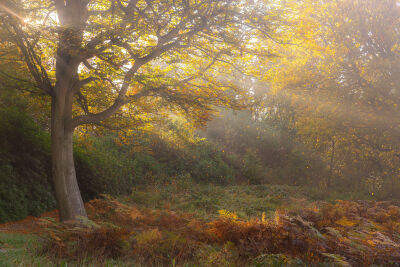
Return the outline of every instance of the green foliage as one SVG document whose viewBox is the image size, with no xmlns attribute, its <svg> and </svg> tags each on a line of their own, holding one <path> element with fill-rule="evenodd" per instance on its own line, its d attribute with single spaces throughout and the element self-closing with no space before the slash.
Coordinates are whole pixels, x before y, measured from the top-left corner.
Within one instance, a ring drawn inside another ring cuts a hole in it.
<svg viewBox="0 0 400 267">
<path fill-rule="evenodd" d="M 21 266 L 31 266 L 50 267 L 55 265 L 48 258 L 44 257 L 40 257 L 33 254 L 38 247 L 38 237 L 34 235 L 25 234 L 7 233 L 0 233 L 0 247 L 3 251 L 0 252 L 0 267 Z M 70 265 L 64 264 L 58 266 L 66 267 Z"/>
<path fill-rule="evenodd" d="M 190 143 L 181 148 L 177 148 L 167 142 L 160 140 L 156 153 L 132 152 L 132 146 L 123 147 L 116 144 L 116 136 L 108 135 L 103 137 L 89 138 L 76 144 L 74 153 L 78 181 L 84 199 L 89 200 L 101 194 L 122 195 L 130 194 L 133 187 L 137 185 L 155 184 L 176 179 L 183 187 L 185 182 L 194 181 L 203 183 L 210 182 L 220 184 L 232 183 L 234 179 L 234 170 L 227 158 L 222 153 L 207 142 Z M 12 107 L 0 111 L 0 135 L 1 139 L 0 162 L 1 171 L 0 176 L 0 197 L 0 221 L 5 221 L 21 219 L 29 215 L 38 215 L 44 211 L 56 207 L 51 187 L 50 142 L 49 134 L 39 128 L 29 116 L 18 108 Z"/>
<path fill-rule="evenodd" d="M 236 203 L 234 208 L 246 216 L 264 212 L 270 213 L 287 198 L 285 189 L 280 193 L 269 191 L 275 186 L 259 185 L 244 190 L 237 187 L 229 187 L 232 192 L 226 193 L 214 185 L 233 185 L 239 182 L 254 184 L 269 182 L 280 183 L 305 184 L 311 181 L 303 177 L 309 177 L 308 162 L 293 151 L 287 155 L 283 166 L 268 167 L 256 151 L 250 149 L 243 155 L 225 152 L 207 140 L 186 141 L 177 146 L 168 140 L 156 136 L 136 138 L 136 140 L 149 147 L 149 152 L 143 151 L 135 152 L 133 145 L 120 146 L 116 143 L 117 137 L 112 134 L 101 137 L 92 137 L 79 141 L 75 148 L 75 157 L 78 181 L 85 201 L 92 199 L 101 194 L 122 195 L 132 195 L 132 199 L 137 203 L 149 203 L 159 207 L 174 194 L 176 202 L 172 204 L 188 210 L 199 210 L 205 214 L 221 209 L 229 209 L 226 203 Z M 29 215 L 37 215 L 44 211 L 56 207 L 50 184 L 50 176 L 49 135 L 44 132 L 25 114 L 13 108 L 2 110 L 1 133 L 2 139 L 0 185 L 0 215 L 2 221 L 17 220 Z M 306 193 L 315 200 L 326 200 L 383 197 L 364 193 L 350 192 L 346 190 L 322 190 L 315 187 L 307 188 Z M 151 186 L 157 185 L 160 190 L 150 194 L 140 191 L 141 186 Z M 187 198 L 186 192 L 190 192 L 190 199 Z M 239 194 L 235 199 L 232 193 Z M 174 184 L 166 187 L 165 184 Z"/>
<path fill-rule="evenodd" d="M 23 190 L 17 186 L 15 182 L 16 178 L 12 172 L 12 167 L 3 165 L 0 169 L 0 200 L 1 198 L 0 207 L 0 222 L 4 222 L 8 221 L 17 220 L 26 217 L 28 214 L 27 200 Z"/>
<path fill-rule="evenodd" d="M 213 145 L 207 142 L 202 142 L 197 144 L 186 152 L 187 156 L 181 160 L 186 160 L 186 167 L 184 171 L 188 172 L 193 179 L 198 182 L 214 183 L 219 184 L 228 184 L 234 182 L 234 178 L 235 174 L 232 165 L 230 165 L 229 159 L 220 151 L 216 149 Z"/>
<path fill-rule="evenodd" d="M 275 183 L 297 185 L 303 185 L 311 182 L 314 175 L 312 172 L 319 167 L 317 159 L 303 154 L 299 146 L 298 147 L 287 129 L 283 129 L 279 126 L 270 118 L 259 118 L 255 119 L 255 115 L 248 111 L 239 111 L 235 112 L 228 110 L 222 110 L 220 116 L 211 121 L 207 127 L 201 134 L 206 137 L 208 141 L 223 151 L 225 155 L 229 155 L 230 160 L 229 163 L 234 168 L 238 181 L 250 184 Z M 318 168 L 318 176 L 323 173 Z M 309 168 L 311 164 L 314 168 Z"/>
<path fill-rule="evenodd" d="M 291 257 L 281 254 L 262 254 L 254 259 L 253 263 L 255 267 L 272 267 L 297 266 L 303 266 L 306 264 L 300 259 L 292 259 Z"/>
<path fill-rule="evenodd" d="M 0 186 L 0 221 L 2 222 L 24 218 L 28 215 L 38 215 L 44 211 L 55 207 L 55 203 L 50 184 L 50 158 L 49 135 L 39 129 L 39 128 L 29 116 L 17 109 L 12 107 L 0 110 Z"/>
<path fill-rule="evenodd" d="M 277 209 L 302 209 L 307 202 L 305 199 L 309 192 L 299 187 L 283 185 L 243 185 L 239 186 L 233 185 L 227 185 L 197 184 L 192 181 L 183 187 L 179 183 L 159 186 L 155 187 L 151 186 L 142 188 L 138 187 L 133 191 L 131 196 L 124 198 L 128 202 L 143 207 L 154 208 L 152 209 L 162 208 L 167 206 L 172 210 L 194 213 L 205 218 L 216 216 L 218 210 L 234 210 L 239 215 L 244 218 L 249 218 L 264 213 L 268 216 L 272 216 Z"/>
<path fill-rule="evenodd" d="M 248 150 L 245 155 L 243 159 L 243 163 L 242 170 L 241 174 L 248 179 L 245 179 L 251 184 L 259 184 L 263 182 L 263 177 L 265 174 L 265 169 L 262 168 L 262 164 L 259 158 L 253 151 L 249 150 Z"/>
<path fill-rule="evenodd" d="M 105 138 L 97 140 L 91 140 L 86 144 L 79 144 L 75 147 L 75 151 L 74 155 L 76 163 L 77 178 L 84 200 L 92 199 L 98 195 L 107 193 L 112 195 L 125 194 L 129 192 L 133 185 L 134 174 L 131 166 L 133 166 L 133 160 L 121 153 L 118 153 L 117 146 L 110 145 L 111 140 Z"/>
<path fill-rule="evenodd" d="M 45 211 L 55 208 L 55 203 L 51 183 L 50 144 L 50 137 L 48 133 L 40 129 L 33 119 L 19 108 L 15 107 L 0 109 L 0 222 L 16 220 L 32 215 L 36 216 Z M 146 176 L 153 177 L 150 173 L 158 173 L 156 158 L 144 153 L 138 153 L 133 157 L 121 150 L 110 137 L 90 140 L 84 144 L 77 144 L 74 155 L 76 162 L 77 175 L 82 194 L 85 200 L 92 199 L 100 194 L 106 193 L 114 195 L 129 194 L 134 184 L 144 181 Z"/>
</svg>

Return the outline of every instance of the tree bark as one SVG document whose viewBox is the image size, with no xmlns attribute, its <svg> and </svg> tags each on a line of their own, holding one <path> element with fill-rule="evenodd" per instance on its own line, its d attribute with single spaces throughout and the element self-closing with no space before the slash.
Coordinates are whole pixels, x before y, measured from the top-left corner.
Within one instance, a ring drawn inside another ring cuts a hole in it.
<svg viewBox="0 0 400 267">
<path fill-rule="evenodd" d="M 56 59 L 56 83 L 52 93 L 51 128 L 52 162 L 52 174 L 54 187 L 60 215 L 60 221 L 77 220 L 80 216 L 87 217 L 86 211 L 84 205 L 79 189 L 75 170 L 73 154 L 73 135 L 75 127 L 71 125 L 72 119 L 72 113 L 74 96 L 80 88 L 78 69 L 81 59 L 75 54 L 81 47 L 83 36 L 83 28 L 86 20 L 87 6 L 88 1 L 76 0 L 65 1 L 57 0 L 55 2 L 58 12 L 59 19 L 63 27 L 58 34 L 59 38 Z"/>
<path fill-rule="evenodd" d="M 68 128 L 63 111 L 59 105 L 61 101 L 54 96 L 52 100 L 51 129 L 52 164 L 52 174 L 54 187 L 61 221 L 75 220 L 80 218 L 79 216 L 87 217 L 83 202 L 78 185 L 77 180 L 74 163 L 73 152 L 73 129 Z"/>
</svg>

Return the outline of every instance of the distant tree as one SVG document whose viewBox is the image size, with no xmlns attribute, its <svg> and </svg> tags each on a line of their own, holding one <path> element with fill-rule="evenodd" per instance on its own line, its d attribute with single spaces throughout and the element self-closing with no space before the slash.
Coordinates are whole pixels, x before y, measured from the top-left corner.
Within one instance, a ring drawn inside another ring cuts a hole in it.
<svg viewBox="0 0 400 267">
<path fill-rule="evenodd" d="M 287 1 L 298 14 L 292 18 L 298 22 L 292 32 L 292 45 L 279 46 L 281 56 L 275 65 L 269 69 L 270 94 L 268 98 L 268 116 L 275 117 L 277 121 L 286 121 L 289 128 L 294 129 L 298 140 L 309 145 L 325 160 L 330 173 L 325 182 L 328 186 L 334 182 L 331 176 L 348 177 L 346 183 L 357 186 L 363 186 L 369 178 L 393 180 L 400 182 L 397 163 L 400 146 L 398 138 L 400 131 L 399 109 L 400 105 L 400 8 L 399 1 L 391 0 L 374 0 L 354 1 L 350 0 L 328 1 L 319 1 L 307 0 L 300 3 L 296 1 Z"/>
</svg>

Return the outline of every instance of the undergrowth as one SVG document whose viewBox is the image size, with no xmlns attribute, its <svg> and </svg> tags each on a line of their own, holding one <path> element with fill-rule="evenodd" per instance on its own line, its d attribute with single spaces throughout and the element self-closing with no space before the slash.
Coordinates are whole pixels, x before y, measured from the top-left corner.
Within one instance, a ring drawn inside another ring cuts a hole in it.
<svg viewBox="0 0 400 267">
<path fill-rule="evenodd" d="M 249 219 L 258 215 L 265 213 L 267 217 L 272 217 L 277 209 L 286 211 L 301 210 L 306 206 L 323 201 L 334 203 L 336 199 L 352 200 L 357 199 L 372 200 L 373 198 L 363 195 L 357 194 L 353 195 L 338 191 L 331 190 L 327 191 L 306 187 L 282 185 L 240 185 L 220 186 L 211 184 L 205 185 L 199 185 L 190 180 L 184 179 L 178 179 L 171 184 L 164 184 L 153 186 L 136 186 L 130 196 L 120 198 L 123 202 L 131 204 L 135 206 L 159 209 L 168 208 L 172 210 L 193 213 L 197 216 L 206 219 L 217 219 L 219 209 L 234 210 L 240 217 Z"/>
<path fill-rule="evenodd" d="M 86 206 L 89 214 L 89 220 L 84 220 L 78 224 L 73 222 L 61 224 L 51 220 L 43 220 L 42 247 L 38 254 L 49 257 L 56 263 L 67 260 L 79 265 L 92 259 L 100 264 L 112 260 L 128 262 L 135 262 L 139 266 L 327 266 L 400 266 L 400 208 L 387 202 L 359 201 L 338 201 L 334 203 L 322 203 L 299 210 L 291 211 L 277 211 L 270 217 L 263 213 L 249 219 L 240 216 L 233 211 L 221 210 L 215 219 L 200 218 L 190 213 L 172 211 L 167 206 L 160 210 L 123 204 L 114 199 L 107 197 L 88 202 Z"/>
</svg>

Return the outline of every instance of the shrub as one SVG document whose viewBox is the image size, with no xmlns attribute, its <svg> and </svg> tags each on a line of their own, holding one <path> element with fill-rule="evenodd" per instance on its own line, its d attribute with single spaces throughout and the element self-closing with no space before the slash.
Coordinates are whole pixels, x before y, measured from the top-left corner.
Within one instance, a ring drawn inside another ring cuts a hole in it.
<svg viewBox="0 0 400 267">
<path fill-rule="evenodd" d="M 148 231 L 145 231 L 135 236 L 135 243 L 133 247 L 133 254 L 136 259 L 147 266 L 170 266 L 172 263 L 180 266 L 194 258 L 196 251 L 200 248 L 201 244 L 176 233 L 166 231 L 162 232 L 157 229 L 153 229 Z"/>
<path fill-rule="evenodd" d="M 221 184 L 221 185 L 233 183 L 235 175 L 235 170 L 230 166 L 229 162 L 222 152 L 217 149 L 210 143 L 204 141 L 188 149 L 187 154 L 187 158 L 183 159 L 187 161 L 187 165 L 186 170 L 190 174 L 194 181 L 204 183 L 210 183 Z"/>
<path fill-rule="evenodd" d="M 257 155 L 252 151 L 248 150 L 244 156 L 243 161 L 243 163 L 241 171 L 243 178 L 250 184 L 260 184 L 264 182 L 264 176 L 265 170 L 262 166 L 261 162 Z"/>
<path fill-rule="evenodd" d="M 18 187 L 16 183 L 16 176 L 12 173 L 13 169 L 12 166 L 4 165 L 0 167 L 0 222 L 4 222 L 12 220 L 17 220 L 28 216 L 28 206 L 27 201 L 24 190 Z"/>
<path fill-rule="evenodd" d="M 67 259 L 71 261 L 75 261 L 79 263 L 89 258 L 100 262 L 108 258 L 117 258 L 126 254 L 127 250 L 130 246 L 129 241 L 131 234 L 128 230 L 108 225 L 99 225 L 89 221 L 86 221 L 86 225 L 75 225 L 61 224 L 47 221 L 46 235 L 42 236 L 42 246 L 39 252 L 42 255 L 48 255 L 58 260 L 63 259 Z"/>
<path fill-rule="evenodd" d="M 0 222 L 21 219 L 29 215 L 38 215 L 44 211 L 55 207 L 55 201 L 50 183 L 51 179 L 50 154 L 50 139 L 48 134 L 40 129 L 32 119 L 28 115 L 14 107 L 4 109 L 0 110 L 0 200 Z"/>
</svg>

